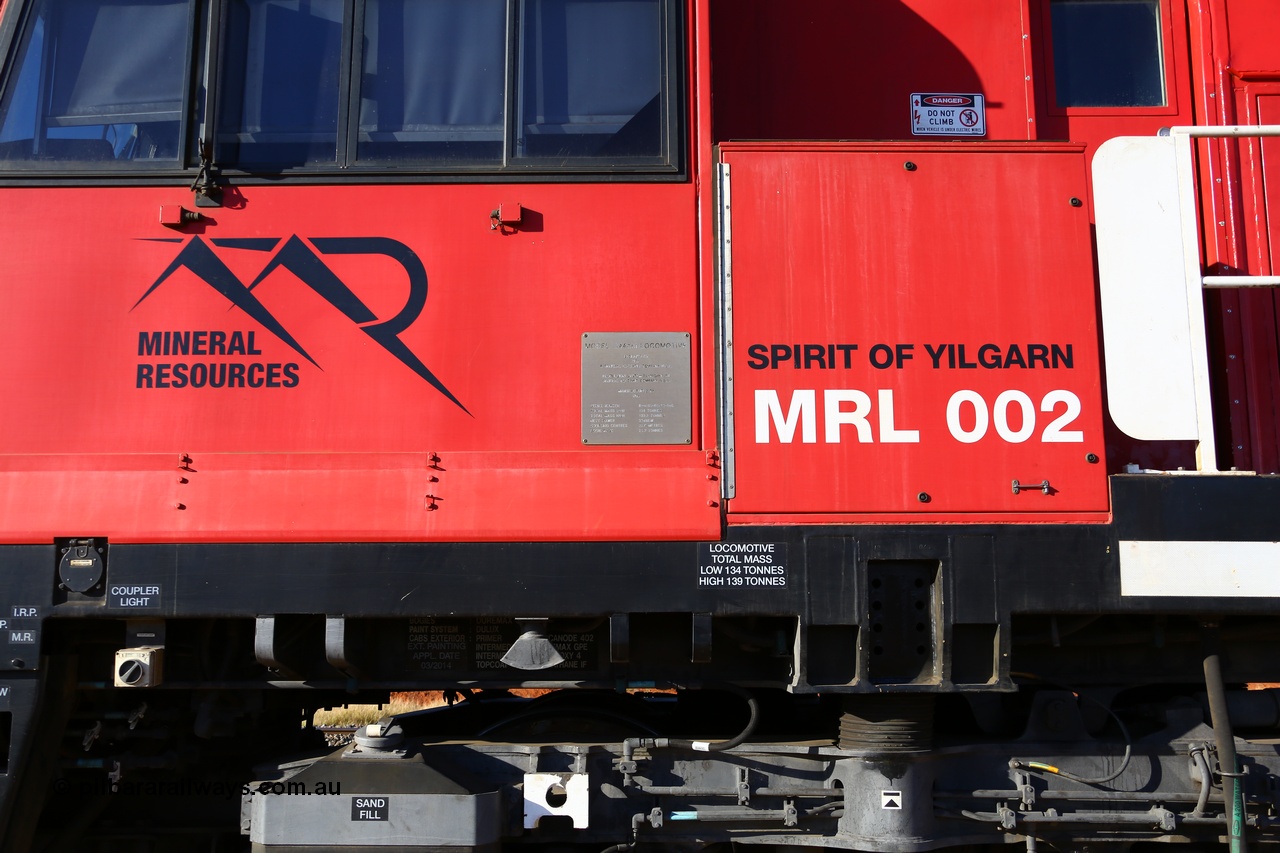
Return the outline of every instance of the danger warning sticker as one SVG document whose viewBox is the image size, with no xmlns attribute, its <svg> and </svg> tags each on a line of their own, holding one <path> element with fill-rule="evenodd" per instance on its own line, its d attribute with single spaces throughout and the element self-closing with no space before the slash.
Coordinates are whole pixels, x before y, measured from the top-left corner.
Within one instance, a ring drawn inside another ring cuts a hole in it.
<svg viewBox="0 0 1280 853">
<path fill-rule="evenodd" d="M 986 136 L 984 97 L 980 94 L 938 93 L 912 93 L 911 98 L 911 125 L 913 135 L 964 136 Z"/>
</svg>

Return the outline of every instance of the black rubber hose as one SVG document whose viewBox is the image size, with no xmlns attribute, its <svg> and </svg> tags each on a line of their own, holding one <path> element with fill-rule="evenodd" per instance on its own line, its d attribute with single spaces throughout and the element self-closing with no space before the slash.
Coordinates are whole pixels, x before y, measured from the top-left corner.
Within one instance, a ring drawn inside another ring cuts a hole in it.
<svg viewBox="0 0 1280 853">
<path fill-rule="evenodd" d="M 741 744 L 754 733 L 759 719 L 759 702 L 753 694 L 737 685 L 727 684 L 708 685 L 708 689 L 715 689 L 731 692 L 742 697 L 747 703 L 750 715 L 748 722 L 739 734 L 729 740 L 716 742 L 697 741 L 689 739 L 663 738 L 628 738 L 622 742 L 622 756 L 624 762 L 630 763 L 636 749 L 640 748 L 647 749 L 675 747 L 708 752 L 717 752 L 731 749 Z M 631 784 L 631 775 L 635 770 L 623 771 L 627 786 Z"/>
<path fill-rule="evenodd" d="M 1206 631 L 1203 668 L 1210 711 L 1210 723 L 1214 733 L 1223 785 L 1224 799 L 1228 804 L 1225 815 L 1229 831 L 1231 853 L 1245 853 L 1247 846 L 1244 831 L 1243 786 L 1240 776 L 1221 669 L 1217 626 Z"/>
<path fill-rule="evenodd" d="M 1030 673 L 1012 673 L 1018 676 L 1033 679 L 1071 693 L 1082 699 L 1087 699 L 1100 707 L 1108 713 L 1119 729 L 1126 745 L 1120 765 L 1108 775 L 1099 777 L 1083 777 L 1042 762 L 1030 761 L 1015 758 L 1010 760 L 1010 767 L 1016 769 L 1028 769 L 1046 772 L 1084 784 L 1101 785 L 1112 781 L 1120 776 L 1129 766 L 1132 755 L 1132 739 L 1128 730 L 1120 716 L 1108 705 L 1076 689 L 1052 682 Z"/>
<path fill-rule="evenodd" d="M 740 745 L 753 734 L 759 719 L 759 703 L 755 696 L 750 692 L 736 685 L 725 684 L 716 686 L 712 689 L 718 689 L 734 693 L 742 697 L 747 703 L 750 715 L 746 726 L 734 737 L 726 741 L 710 742 L 681 739 L 669 739 L 668 744 L 674 747 L 692 749 L 698 751 L 718 752 L 728 750 Z"/>
</svg>

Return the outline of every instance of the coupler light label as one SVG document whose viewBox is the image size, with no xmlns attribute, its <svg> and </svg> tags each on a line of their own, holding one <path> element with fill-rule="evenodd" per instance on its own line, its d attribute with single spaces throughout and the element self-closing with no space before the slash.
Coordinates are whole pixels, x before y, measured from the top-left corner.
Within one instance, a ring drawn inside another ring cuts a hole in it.
<svg viewBox="0 0 1280 853">
<path fill-rule="evenodd" d="M 161 604 L 161 587 L 157 585 L 111 585 L 109 589 L 109 606 L 121 608 L 159 608 Z"/>
</svg>

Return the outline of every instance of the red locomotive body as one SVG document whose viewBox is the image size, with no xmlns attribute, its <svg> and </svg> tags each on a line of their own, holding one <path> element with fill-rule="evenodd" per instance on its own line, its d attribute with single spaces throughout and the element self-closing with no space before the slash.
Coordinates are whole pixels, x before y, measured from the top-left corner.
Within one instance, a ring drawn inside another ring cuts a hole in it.
<svg viewBox="0 0 1280 853">
<path fill-rule="evenodd" d="M 903 852 L 1022 843 L 1063 849 L 1276 841 L 1274 616 L 1280 552 L 1280 350 L 1270 249 L 1280 97 L 1274 14 L 1263 0 L 896 0 L 784 4 L 719 0 L 4 0 L 0 9 L 0 643 L 0 842 L 5 850 L 586 850 L 871 849 Z M 448 706 L 381 718 L 328 747 L 316 711 L 438 690 Z"/>
<path fill-rule="evenodd" d="M 730 519 L 739 512 L 757 518 L 815 513 L 845 520 L 916 519 L 1099 520 L 1107 509 L 1093 295 L 1081 148 L 986 144 L 959 152 L 946 143 L 727 144 L 720 149 L 732 186 L 734 408 L 737 481 Z M 993 202 L 1019 193 L 1029 197 L 1026 206 L 1010 211 Z M 994 280 L 1018 280 L 1018 286 L 991 298 Z"/>
<path fill-rule="evenodd" d="M 218 208 L 178 231 L 162 225 L 157 214 L 176 195 L 170 188 L 104 189 L 75 194 L 15 189 L 5 210 L 4 232 L 27 251 L 5 321 L 6 392 L 31 398 L 5 415 L 5 538 L 16 543 L 51 538 L 71 527 L 103 531 L 114 541 L 316 541 L 637 538 L 659 529 L 679 538 L 712 537 L 720 528 L 690 412 L 698 307 L 691 288 L 697 261 L 693 190 L 687 183 L 639 186 L 527 185 L 495 193 L 491 186 L 279 187 L 234 209 Z M 621 445 L 589 446 L 582 433 L 577 390 L 584 333 L 658 329 L 685 335 L 681 441 L 635 454 Z M 46 223 L 73 219 L 84 206 L 109 211 L 110 253 L 97 240 L 79 243 Z M 507 194 L 521 199 L 522 221 L 492 228 L 490 214 Z M 24 329 L 80 328 L 86 333 L 36 346 Z M 628 226 L 616 228 L 601 219 L 598 207 L 627 212 Z M 57 256 L 65 273 L 51 279 L 37 258 Z M 592 286 L 571 290 L 565 282 L 589 280 Z M 435 470 L 429 452 L 445 458 Z"/>
</svg>

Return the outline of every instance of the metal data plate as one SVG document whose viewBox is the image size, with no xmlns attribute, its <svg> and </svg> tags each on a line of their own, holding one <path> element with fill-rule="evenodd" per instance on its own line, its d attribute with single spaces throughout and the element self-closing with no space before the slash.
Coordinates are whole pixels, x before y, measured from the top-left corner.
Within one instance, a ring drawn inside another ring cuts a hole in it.
<svg viewBox="0 0 1280 853">
<path fill-rule="evenodd" d="M 691 339 L 689 333 L 673 332 L 609 333 L 592 332 L 582 334 L 582 401 L 581 418 L 582 442 L 587 445 L 686 444 L 691 443 Z"/>
</svg>

